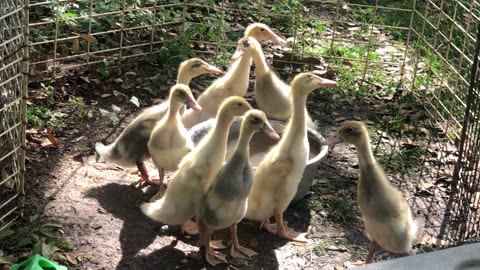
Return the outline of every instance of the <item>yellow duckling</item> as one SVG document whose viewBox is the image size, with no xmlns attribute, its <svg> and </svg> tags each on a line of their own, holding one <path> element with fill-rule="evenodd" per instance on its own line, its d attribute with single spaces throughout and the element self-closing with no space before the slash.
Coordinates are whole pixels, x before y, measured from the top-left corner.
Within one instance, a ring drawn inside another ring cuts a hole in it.
<svg viewBox="0 0 480 270">
<path fill-rule="evenodd" d="M 248 199 L 248 208 L 245 218 L 263 221 L 261 227 L 266 228 L 269 232 L 274 233 L 283 238 L 288 240 L 302 242 L 307 242 L 303 236 L 284 225 L 283 220 L 283 213 L 293 198 L 296 193 L 298 185 L 306 165 L 309 153 L 309 145 L 307 135 L 306 116 L 305 107 L 308 94 L 315 90 L 320 88 L 336 86 L 336 82 L 319 77 L 311 73 L 303 73 L 296 75 L 291 84 L 293 113 L 286 127 L 283 135 L 279 143 L 274 146 L 266 155 L 264 159 L 259 165 L 255 173 L 253 187 Z M 276 222 L 276 229 L 270 224 L 269 219 L 273 214 Z"/>
<path fill-rule="evenodd" d="M 229 128 L 235 116 L 240 116 L 252 108 L 244 98 L 240 97 L 230 97 L 223 101 L 217 114 L 215 126 L 197 146 L 183 158 L 178 167 L 179 168 L 172 178 L 164 196 L 159 200 L 149 203 L 142 204 L 141 208 L 144 214 L 153 219 L 171 225 L 182 224 L 182 228 L 189 234 L 194 234 L 197 232 L 195 227 L 184 223 L 190 220 L 199 210 L 204 194 L 208 189 L 211 182 L 222 166 L 225 157 Z"/>
<path fill-rule="evenodd" d="M 268 65 L 261 47 L 258 41 L 251 37 L 240 39 L 244 46 L 238 46 L 236 53 L 232 56 L 232 60 L 236 60 L 236 57 L 240 57 L 244 54 L 247 54 L 251 56 L 255 65 L 255 83 L 254 90 L 256 102 L 260 110 L 264 111 L 269 119 L 274 119 L 288 121 L 292 114 L 291 97 L 291 87 L 280 79 L 272 69 Z M 306 111 L 307 126 L 313 129 L 318 128 L 310 116 Z"/>
<path fill-rule="evenodd" d="M 193 148 L 192 143 L 188 144 L 188 137 L 186 128 L 183 125 L 179 113 L 180 108 L 185 104 L 195 110 L 202 110 L 195 100 L 189 87 L 182 84 L 176 84 L 170 90 L 168 110 L 166 114 L 156 125 L 153 130 L 148 143 L 148 149 L 153 162 L 159 171 L 160 183 L 163 183 L 165 170 L 173 171 L 177 169 L 178 165 L 183 157 Z M 160 193 L 163 193 L 163 185 L 161 185 Z"/>
<path fill-rule="evenodd" d="M 337 131 L 323 142 L 324 145 L 334 146 L 334 144 L 343 142 L 354 145 L 357 151 L 357 155 L 360 169 L 360 175 L 358 183 L 357 194 L 360 211 L 361 211 L 366 230 L 371 241 L 370 248 L 365 263 L 372 263 L 377 243 L 386 250 L 395 253 L 408 253 L 419 237 L 423 229 L 423 221 L 419 219 L 414 220 L 409 206 L 402 193 L 395 188 L 388 180 L 383 170 L 376 161 L 371 150 L 370 141 L 367 128 L 361 121 L 345 121 Z"/>
</svg>

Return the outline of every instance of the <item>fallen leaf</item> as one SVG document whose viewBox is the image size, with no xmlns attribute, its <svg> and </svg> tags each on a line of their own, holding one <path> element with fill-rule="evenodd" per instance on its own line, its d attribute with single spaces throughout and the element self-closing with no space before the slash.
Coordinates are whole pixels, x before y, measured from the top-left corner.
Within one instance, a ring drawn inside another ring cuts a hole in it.
<svg viewBox="0 0 480 270">
<path fill-rule="evenodd" d="M 52 144 L 53 145 L 57 146 L 58 144 L 57 140 L 53 135 L 52 131 L 51 130 L 48 126 L 45 126 L 47 133 L 47 137 L 48 139 Z"/>
<path fill-rule="evenodd" d="M 121 111 L 121 108 L 113 104 L 112 103 L 111 107 L 113 111 L 113 112 L 118 113 Z"/>
<path fill-rule="evenodd" d="M 88 42 L 92 43 L 96 43 L 97 41 L 97 39 L 92 35 L 87 33 L 83 33 L 79 35 Z"/>
<path fill-rule="evenodd" d="M 138 107 L 140 107 L 140 103 L 137 97 L 134 96 L 133 95 L 129 101 Z"/>
<path fill-rule="evenodd" d="M 116 123 L 120 120 L 119 119 L 116 113 L 114 112 L 112 112 L 99 108 L 100 114 L 103 116 L 107 117 L 115 123 Z M 114 106 L 113 104 L 112 106 Z"/>
<path fill-rule="evenodd" d="M 110 94 L 109 93 L 105 94 L 103 94 L 102 93 L 101 98 L 106 98 L 111 96 L 114 94 Z"/>
<path fill-rule="evenodd" d="M 258 245 L 258 241 L 254 238 L 253 238 L 249 240 L 249 245 L 253 248 L 257 247 Z"/>
<path fill-rule="evenodd" d="M 115 90 L 114 89 L 113 94 L 117 100 L 121 102 L 125 100 L 126 99 L 126 95 L 121 92 Z"/>
<path fill-rule="evenodd" d="M 346 118 L 344 117 L 337 117 L 333 120 L 336 122 L 342 122 L 346 120 Z"/>
<path fill-rule="evenodd" d="M 73 39 L 72 46 L 72 52 L 73 54 L 77 54 L 79 50 L 79 42 L 78 38 L 74 38 L 76 39 Z"/>
<path fill-rule="evenodd" d="M 75 143 L 80 141 L 81 140 L 85 138 L 85 136 L 81 136 L 79 137 L 78 137 L 72 140 L 71 142 Z"/>
</svg>

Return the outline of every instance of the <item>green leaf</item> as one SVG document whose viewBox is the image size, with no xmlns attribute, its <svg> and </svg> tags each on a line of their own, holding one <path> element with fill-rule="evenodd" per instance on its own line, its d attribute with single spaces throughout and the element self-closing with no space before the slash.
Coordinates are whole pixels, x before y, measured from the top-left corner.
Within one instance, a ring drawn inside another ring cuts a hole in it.
<svg viewBox="0 0 480 270">
<path fill-rule="evenodd" d="M 39 214 L 35 214 L 35 215 L 30 216 L 29 221 L 30 219 L 30 223 L 32 223 L 36 221 L 41 216 Z"/>
<path fill-rule="evenodd" d="M 31 239 L 29 238 L 23 238 L 21 239 L 16 243 L 15 248 L 21 248 L 26 246 L 30 244 L 31 244 Z"/>
<path fill-rule="evenodd" d="M 39 229 L 40 233 L 50 238 L 58 238 L 58 236 L 56 234 L 56 229 L 51 227 L 44 227 Z"/>
<path fill-rule="evenodd" d="M 52 220 L 42 225 L 41 227 L 50 227 L 61 228 L 63 227 L 61 223 L 58 221 L 57 221 Z"/>
<path fill-rule="evenodd" d="M 54 250 L 54 245 L 53 247 L 52 243 L 47 244 L 43 243 L 42 246 L 42 256 L 46 257 L 48 259 L 52 259 L 55 251 Z"/>
<path fill-rule="evenodd" d="M 138 107 L 140 107 L 140 103 L 137 97 L 134 96 L 133 95 L 129 101 Z"/>
<path fill-rule="evenodd" d="M 2 231 L 0 231 L 0 239 L 7 237 L 11 235 L 15 234 L 15 231 L 9 228 L 7 228 Z"/>
<path fill-rule="evenodd" d="M 71 250 L 74 249 L 74 246 L 69 242 L 65 240 L 61 239 L 57 240 L 56 239 L 55 245 L 56 243 L 56 246 L 62 249 L 67 249 Z"/>
</svg>

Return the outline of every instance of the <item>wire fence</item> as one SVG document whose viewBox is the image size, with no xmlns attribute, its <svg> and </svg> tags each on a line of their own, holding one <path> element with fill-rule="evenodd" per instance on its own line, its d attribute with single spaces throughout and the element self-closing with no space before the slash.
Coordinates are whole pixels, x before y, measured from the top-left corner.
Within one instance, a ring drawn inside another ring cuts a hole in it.
<svg viewBox="0 0 480 270">
<path fill-rule="evenodd" d="M 5 144 L 0 160 L 9 163 L 6 173 L 22 179 L 23 162 L 21 145 L 24 127 L 20 116 L 24 107 L 21 98 L 26 90 L 21 64 L 25 52 L 19 47 L 27 40 L 22 22 L 29 21 L 30 79 L 49 77 L 67 76 L 84 66 L 99 68 L 120 65 L 129 58 L 160 59 L 162 63 L 176 63 L 191 55 L 207 55 L 217 62 L 226 64 L 247 24 L 258 21 L 272 26 L 289 41 L 288 46 L 264 44 L 265 55 L 275 69 L 289 76 L 301 71 L 313 68 L 333 73 L 337 78 L 340 89 L 347 89 L 351 95 L 401 92 L 413 94 L 423 106 L 431 122 L 447 136 L 441 143 L 433 132 L 424 148 L 436 148 L 435 153 L 423 159 L 424 169 L 418 172 L 418 185 L 435 178 L 435 188 L 442 181 L 454 187 L 449 203 L 442 197 L 415 197 L 413 204 L 425 210 L 424 215 L 445 217 L 427 222 L 427 231 L 440 239 L 456 239 L 441 245 L 452 245 L 478 236 L 478 214 L 479 200 L 477 171 L 479 162 L 478 139 L 478 88 L 471 89 L 472 66 L 475 59 L 475 30 L 480 21 L 480 0 L 411 0 L 407 1 L 373 0 L 330 1 L 326 0 L 296 1 L 271 1 L 115 0 L 107 1 L 85 0 L 29 0 L 29 18 L 23 18 L 22 3 L 18 0 L 6 0 L 7 12 L 1 17 L 0 32 L 4 36 L 0 50 L 2 59 L 0 76 L 10 79 L 4 81 L 0 77 L 2 114 L 2 124 L 0 134 L 12 142 L 12 147 Z M 15 177 L 3 178 L 3 186 Z M 4 56 L 16 51 L 10 58 Z"/>
<path fill-rule="evenodd" d="M 28 32 L 24 14 L 25 8 L 24 1 L 12 0 L 0 1 L 0 47 L 0 177 L 0 231 L 9 225 L 19 216 L 23 201 L 23 187 L 25 167 L 25 133 L 26 123 L 25 114 L 27 79 L 24 73 L 27 69 L 26 58 L 27 53 L 25 39 Z"/>
</svg>

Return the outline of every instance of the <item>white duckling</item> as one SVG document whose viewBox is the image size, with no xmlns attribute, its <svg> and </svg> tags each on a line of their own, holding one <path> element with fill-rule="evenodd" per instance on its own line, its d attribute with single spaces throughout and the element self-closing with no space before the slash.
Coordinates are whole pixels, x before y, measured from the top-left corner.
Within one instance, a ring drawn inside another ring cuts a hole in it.
<svg viewBox="0 0 480 270">
<path fill-rule="evenodd" d="M 395 188 L 388 180 L 383 170 L 376 161 L 371 150 L 370 141 L 367 128 L 361 121 L 345 121 L 337 131 L 323 142 L 324 145 L 334 146 L 334 144 L 343 142 L 354 145 L 357 151 L 360 173 L 358 184 L 357 194 L 359 206 L 368 236 L 371 242 L 369 251 L 365 263 L 372 263 L 377 243 L 386 250 L 395 253 L 408 253 L 419 237 L 423 229 L 423 221 L 419 219 L 414 220 L 409 206 L 402 193 Z"/>
<path fill-rule="evenodd" d="M 147 170 L 143 161 L 149 158 L 148 146 L 147 146 L 151 133 L 157 122 L 164 116 L 168 109 L 168 103 L 165 102 L 151 107 L 144 110 L 130 123 L 116 139 L 113 143 L 106 145 L 100 143 L 96 143 L 95 148 L 97 153 L 105 160 L 124 167 L 128 167 L 137 166 L 141 174 L 140 182 L 152 184 L 159 184 L 159 182 L 149 178 Z M 193 78 L 206 73 L 218 74 L 223 71 L 213 66 L 198 58 L 193 58 L 180 63 L 177 79 L 177 83 L 188 85 Z"/>
<path fill-rule="evenodd" d="M 262 221 L 262 227 L 265 227 L 268 231 L 288 240 L 300 242 L 308 242 L 303 236 L 284 225 L 283 220 L 283 213 L 293 198 L 296 193 L 298 185 L 306 165 L 309 153 L 309 145 L 307 136 L 307 132 L 305 106 L 307 97 L 309 93 L 316 89 L 335 86 L 337 82 L 319 77 L 311 73 L 301 73 L 296 76 L 291 83 L 293 114 L 286 127 L 283 135 L 279 143 L 272 148 L 258 167 L 255 173 L 253 186 L 250 194 L 248 198 L 248 208 L 245 218 Z M 269 219 L 273 214 L 276 222 L 276 229 L 270 224 Z"/>
<path fill-rule="evenodd" d="M 183 126 L 179 112 L 180 108 L 185 104 L 195 110 L 202 110 L 195 100 L 189 87 L 182 84 L 176 84 L 171 88 L 168 102 L 169 102 L 168 110 L 165 116 L 157 123 L 152 132 L 148 144 L 148 149 L 153 161 L 159 172 L 160 183 L 163 183 L 165 170 L 173 171 L 177 169 L 178 165 L 184 156 L 193 148 L 193 144 L 189 142 L 186 128 Z M 163 193 L 163 185 L 161 185 L 160 193 Z"/>
<path fill-rule="evenodd" d="M 240 135 L 233 154 L 231 158 L 225 163 L 213 181 L 204 198 L 199 215 L 197 217 L 197 222 L 203 238 L 200 242 L 205 245 L 205 257 L 208 263 L 215 265 L 223 262 L 227 262 L 224 256 L 211 250 L 210 245 L 210 235 L 209 230 L 218 230 L 230 227 L 231 229 L 232 244 L 230 252 L 231 256 L 248 259 L 257 253 L 240 245 L 237 236 L 237 224 L 245 215 L 247 208 L 247 198 L 253 182 L 253 169 L 249 160 L 249 143 L 254 133 L 260 131 L 265 133 L 275 139 L 279 139 L 279 136 L 270 125 L 264 113 L 258 110 L 251 110 L 244 115 L 241 125 Z"/>
<path fill-rule="evenodd" d="M 196 234 L 196 228 L 190 225 L 186 224 L 199 210 L 201 202 L 205 193 L 208 189 L 211 182 L 222 166 L 225 156 L 229 128 L 235 116 L 240 116 L 252 108 L 244 98 L 240 97 L 231 97 L 224 100 L 217 114 L 215 126 L 195 148 L 183 158 L 179 165 L 179 168 L 170 181 L 169 186 L 162 198 L 154 202 L 142 204 L 141 208 L 144 214 L 153 219 L 168 224 L 173 225 L 182 224 L 182 228 L 189 234 Z"/>
</svg>

